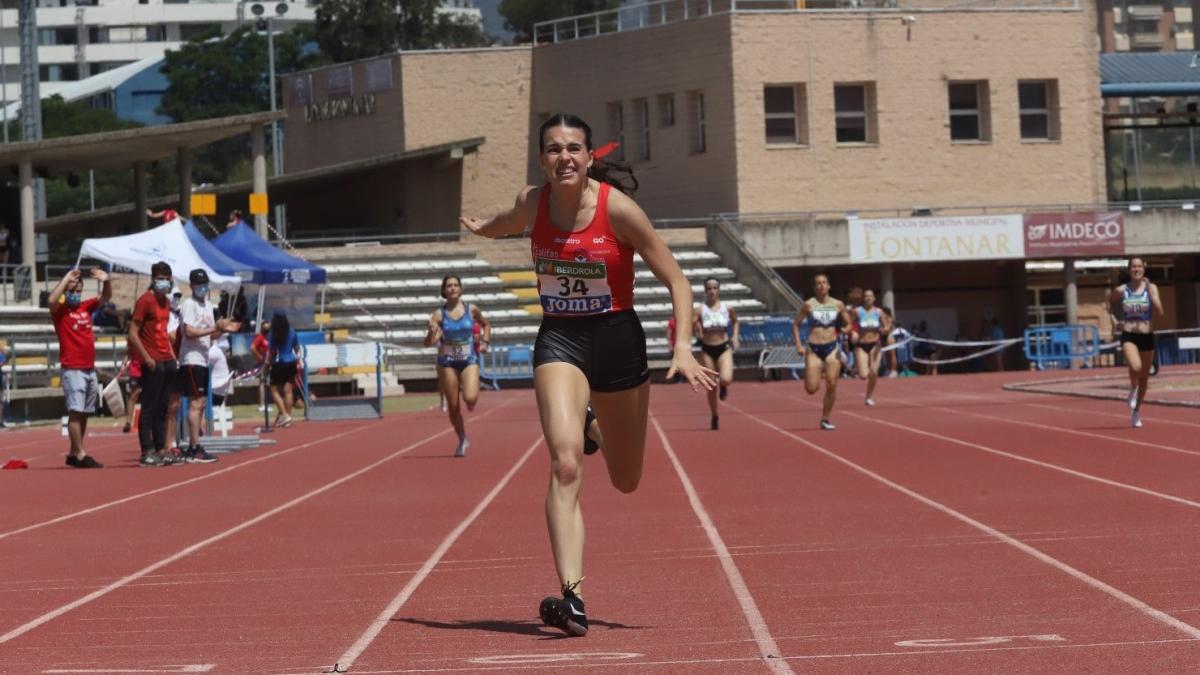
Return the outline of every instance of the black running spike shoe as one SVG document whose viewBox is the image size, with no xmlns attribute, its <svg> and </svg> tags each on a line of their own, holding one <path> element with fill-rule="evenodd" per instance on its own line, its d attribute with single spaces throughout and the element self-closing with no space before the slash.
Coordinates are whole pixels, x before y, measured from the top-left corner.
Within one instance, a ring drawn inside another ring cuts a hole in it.
<svg viewBox="0 0 1200 675">
<path fill-rule="evenodd" d="M 563 598 L 547 597 L 542 601 L 539 610 L 540 617 L 545 625 L 562 630 L 570 636 L 581 637 L 586 636 L 588 631 L 588 623 L 583 599 L 574 594 L 573 590 L 583 580 L 581 579 L 575 583 L 564 585 L 562 589 Z"/>
<path fill-rule="evenodd" d="M 598 443 L 589 437 L 588 432 L 592 423 L 597 418 L 589 402 L 587 407 L 584 428 L 584 455 L 590 455 L 596 453 L 600 447 Z"/>
</svg>

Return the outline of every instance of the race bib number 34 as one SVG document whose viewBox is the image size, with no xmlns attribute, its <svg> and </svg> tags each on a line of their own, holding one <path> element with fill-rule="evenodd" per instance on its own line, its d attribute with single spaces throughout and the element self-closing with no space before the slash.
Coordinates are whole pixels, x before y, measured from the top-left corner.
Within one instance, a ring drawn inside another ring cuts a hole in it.
<svg viewBox="0 0 1200 675">
<path fill-rule="evenodd" d="M 603 261 L 591 262 L 580 262 L 539 258 L 534 261 L 543 313 L 559 315 L 587 315 L 612 311 L 611 291 L 608 285 L 606 265 Z"/>
</svg>

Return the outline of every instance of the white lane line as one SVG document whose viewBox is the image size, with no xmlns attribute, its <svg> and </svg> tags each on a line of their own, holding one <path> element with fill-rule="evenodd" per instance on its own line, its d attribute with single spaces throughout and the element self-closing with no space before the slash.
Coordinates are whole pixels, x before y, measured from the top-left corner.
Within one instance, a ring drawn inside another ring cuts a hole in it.
<svg viewBox="0 0 1200 675">
<path fill-rule="evenodd" d="M 650 419 L 684 488 L 691 506 L 701 524 L 718 559 L 754 637 L 764 661 L 772 671 L 781 675 L 794 673 L 786 661 L 781 659 L 782 655 L 751 593 L 718 530 L 702 503 L 699 496 L 660 424 L 655 416 L 651 415 Z"/>
<path fill-rule="evenodd" d="M 1162 444 L 1154 443 L 1121 437 L 1059 427 L 1040 423 L 994 416 L 937 406 L 925 406 L 926 409 L 938 410 L 1011 424 L 1016 424 L 1058 432 L 1099 439 L 1115 443 L 1127 444 L 1191 455 L 1200 456 L 1200 451 L 1190 450 Z"/>
<path fill-rule="evenodd" d="M 332 440 L 382 424 L 384 420 L 379 421 L 347 431 L 320 438 L 289 449 L 283 450 L 254 459 L 246 461 L 190 479 L 119 499 L 6 532 L 0 532 L 0 540 L 30 531 L 107 509 L 109 508 L 212 478 L 241 468 L 272 459 L 318 444 Z"/>
<path fill-rule="evenodd" d="M 1021 405 L 1037 408 L 1045 409 L 1057 412 L 1064 410 L 1068 410 L 1075 412 L 1129 420 L 1129 414 L 1107 412 L 1079 407 L 1072 407 L 1068 408 L 1052 406 L 1043 404 L 1027 403 L 1022 403 Z M 1200 428 L 1200 423 L 1195 423 L 1156 417 L 1150 417 L 1143 415 L 1142 417 L 1143 421 L 1158 423 Z"/>
<path fill-rule="evenodd" d="M 444 429 L 366 466 L 220 533 L 183 549 L 176 553 L 65 605 L 44 614 L 0 636 L 0 645 L 8 642 L 60 616 L 100 598 L 212 544 L 218 542 L 330 490 L 426 443 L 450 433 L 452 429 Z"/>
<path fill-rule="evenodd" d="M 865 421 L 887 426 L 985 452 L 1059 472 L 1086 480 L 1139 493 L 1194 508 L 1200 508 L 1200 502 L 1109 479 L 990 447 L 956 438 L 850 412 L 843 412 L 841 414 Z M 800 399 L 789 397 L 802 403 L 808 403 Z M 961 412 L 949 409 L 942 409 L 956 413 Z"/>
<path fill-rule="evenodd" d="M 1021 541 L 934 500 L 890 480 L 825 448 L 800 437 L 777 426 L 768 421 L 730 406 L 734 410 L 757 422 L 887 486 L 985 533 L 1073 577 L 1088 586 L 1126 604 L 1151 618 L 1175 629 L 1192 638 L 1200 639 L 1200 629 L 1151 606 L 1146 603 L 1047 554 Z M 891 425 L 903 429 L 900 425 Z"/>
<path fill-rule="evenodd" d="M 853 652 L 790 656 L 784 658 L 790 661 L 810 661 L 891 657 L 926 657 L 934 655 L 976 654 L 990 652 L 1013 652 L 1150 646 L 1197 642 L 1191 638 L 1081 643 L 1077 644 L 1033 645 L 976 648 L 867 652 Z M 397 675 L 405 673 L 427 673 L 538 670 L 561 669 L 577 669 L 599 665 L 564 658 L 562 663 L 544 663 L 526 666 L 510 665 L 494 667 L 459 667 L 371 670 L 356 670 L 353 675 Z M 691 665 L 704 665 L 744 663 L 760 660 L 752 657 L 728 657 L 726 658 L 690 659 L 621 662 L 615 661 L 604 662 L 604 668 L 628 668 L 649 669 L 656 666 L 665 667 Z M 277 675 L 307 675 L 320 671 L 321 667 L 315 667 L 307 670 L 291 670 L 263 671 Z"/>
<path fill-rule="evenodd" d="M 537 438 L 503 477 L 481 500 L 476 506 L 444 539 L 416 573 L 394 598 L 385 607 L 347 651 L 336 661 L 336 669 L 342 672 L 349 671 L 354 664 L 429 575 L 455 542 L 491 503 L 528 459 L 537 447 L 544 441 L 540 434 Z"/>
</svg>

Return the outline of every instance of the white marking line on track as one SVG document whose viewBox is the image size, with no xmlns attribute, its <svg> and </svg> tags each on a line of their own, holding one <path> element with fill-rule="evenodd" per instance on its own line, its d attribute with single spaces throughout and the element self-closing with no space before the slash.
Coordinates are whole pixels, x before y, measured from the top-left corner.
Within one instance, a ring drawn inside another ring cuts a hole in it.
<svg viewBox="0 0 1200 675">
<path fill-rule="evenodd" d="M 102 597 L 214 543 L 218 542 L 276 515 L 374 469 L 391 460 L 452 431 L 451 429 L 444 429 L 351 473 L 259 515 L 236 526 L 183 549 L 170 556 L 143 568 L 85 596 L 40 616 L 0 636 L 0 644 L 8 642 L 66 613 Z"/>
<path fill-rule="evenodd" d="M 538 437 L 493 488 L 481 500 L 476 506 L 443 540 L 422 566 L 394 598 L 387 605 L 346 652 L 336 661 L 337 669 L 343 672 L 348 671 L 353 667 L 354 663 L 366 650 L 429 575 L 456 541 L 491 503 L 544 440 L 539 432 Z"/>
<path fill-rule="evenodd" d="M 861 420 L 891 427 L 960 445 L 992 454 L 1056 471 L 1094 482 L 1135 492 L 1195 508 L 1200 508 L 1200 502 L 1120 482 L 1016 454 L 948 436 L 850 412 L 843 412 L 842 414 Z M 809 402 L 793 397 L 787 397 L 805 405 Z M 1003 418 L 994 418 L 1006 422 L 1016 422 Z M 961 411 L 942 408 L 955 414 Z"/>
<path fill-rule="evenodd" d="M 1115 413 L 1097 410 L 1093 410 L 1081 407 L 1066 408 L 1072 412 L 1104 416 L 1128 420 L 1130 415 L 1122 413 Z M 1142 419 L 1147 422 L 1153 422 L 1157 424 L 1168 424 L 1198 428 L 1200 428 L 1200 423 L 1195 423 L 1169 419 L 1158 417 L 1148 417 L 1143 414 Z M 1021 403 L 1020 405 L 1049 410 L 1057 412 L 1061 412 L 1064 408 L 1044 404 L 1028 403 Z"/>
<path fill-rule="evenodd" d="M 332 440 L 382 424 L 384 419 L 358 428 L 321 438 L 290 448 L 243 462 L 193 478 L 129 496 L 75 512 L 6 532 L 0 532 L 0 540 L 13 536 L 109 508 L 208 479 L 248 466 L 282 456 L 318 444 Z"/>
<path fill-rule="evenodd" d="M 900 424 L 847 412 L 843 414 L 859 419 L 960 445 L 992 454 L 1056 471 L 1082 479 L 1135 492 L 1195 508 L 1200 508 L 1200 502 L 1101 477 L 1050 463 L 948 436 L 915 428 Z"/>
<path fill-rule="evenodd" d="M 940 410 L 954 414 L 965 415 L 1010 424 L 1017 424 L 1057 432 L 1099 439 L 1111 442 L 1134 445 L 1184 454 L 1200 456 L 1200 451 L 1189 450 L 1177 447 L 1103 434 L 1059 427 L 1040 423 L 994 416 L 937 406 L 926 406 L 925 409 Z"/>
<path fill-rule="evenodd" d="M 820 446 L 783 429 L 764 419 L 730 406 L 739 413 L 840 463 L 891 488 L 985 533 L 1073 577 L 1088 586 L 1126 604 L 1144 614 L 1193 638 L 1200 639 L 1200 629 L 1193 626 L 1151 606 L 1146 603 L 1047 554 L 1017 539 L 921 494 L 892 481 L 887 478 Z"/>
<path fill-rule="evenodd" d="M 1032 645 L 955 649 L 935 649 L 918 651 L 852 652 L 829 654 L 801 655 L 782 657 L 789 661 L 811 661 L 845 659 L 874 659 L 884 657 L 925 657 L 944 654 L 1031 651 L 1145 646 L 1197 642 L 1191 638 L 1049 645 Z M 476 666 L 470 667 L 374 670 L 355 670 L 354 675 L 397 675 L 405 673 L 425 673 L 533 670 L 580 668 L 579 663 L 563 664 L 543 664 L 528 666 L 507 665 L 488 668 Z M 757 662 L 759 658 L 741 657 L 724 658 L 621 662 L 606 662 L 604 668 L 633 668 L 648 669 L 654 666 L 707 665 L 713 664 Z M 290 671 L 270 671 L 282 675 L 304 675 L 304 672 Z"/>
<path fill-rule="evenodd" d="M 757 606 L 753 597 L 719 532 L 705 508 L 663 429 L 655 416 L 651 415 L 650 419 L 661 441 L 687 495 L 690 504 L 701 524 L 719 561 L 753 635 L 765 662 L 774 673 L 789 674 L 794 672 L 786 662 L 780 658 L 782 654 Z"/>
</svg>

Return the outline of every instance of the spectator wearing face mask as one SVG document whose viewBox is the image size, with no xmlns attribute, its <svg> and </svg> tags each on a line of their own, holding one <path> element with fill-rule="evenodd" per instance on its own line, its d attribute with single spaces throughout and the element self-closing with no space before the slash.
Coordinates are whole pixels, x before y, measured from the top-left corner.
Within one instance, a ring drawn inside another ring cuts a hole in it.
<svg viewBox="0 0 1200 675">
<path fill-rule="evenodd" d="M 97 408 L 99 388 L 95 371 L 95 340 L 91 313 L 111 298 L 112 290 L 108 274 L 102 270 L 92 269 L 90 275 L 102 283 L 101 296 L 84 300 L 82 296 L 83 287 L 82 272 L 77 268 L 69 271 L 50 294 L 50 315 L 58 338 L 61 367 L 61 381 L 68 413 L 68 433 L 70 440 L 70 451 L 66 459 L 67 466 L 79 468 L 101 468 L 102 464 L 86 453 L 83 446 L 89 417 Z"/>
<path fill-rule="evenodd" d="M 189 275 L 190 295 L 182 300 L 180 307 L 181 331 L 180 368 L 179 378 L 183 394 L 188 397 L 188 425 L 189 443 L 183 455 L 187 463 L 211 463 L 217 461 L 217 457 L 207 452 L 199 443 L 201 419 L 206 402 L 209 384 L 209 356 L 214 338 L 237 327 L 235 323 L 215 318 L 214 307 L 209 298 L 209 279 L 205 269 L 192 269 Z"/>
<path fill-rule="evenodd" d="M 164 455 L 167 444 L 166 418 L 169 389 L 175 378 L 176 369 L 175 352 L 168 335 L 168 323 L 172 314 L 168 297 L 172 287 L 172 272 L 168 263 L 160 261 L 151 266 L 152 286 L 136 302 L 129 330 L 129 345 L 135 358 L 140 359 L 142 364 L 141 400 L 142 412 L 139 419 L 138 430 L 142 466 L 161 466 L 174 461 Z"/>
</svg>

